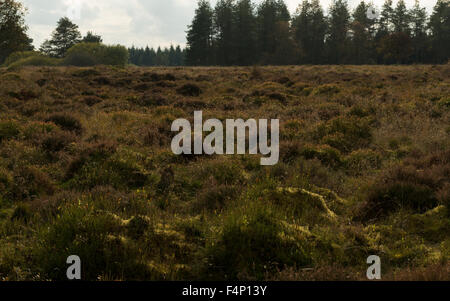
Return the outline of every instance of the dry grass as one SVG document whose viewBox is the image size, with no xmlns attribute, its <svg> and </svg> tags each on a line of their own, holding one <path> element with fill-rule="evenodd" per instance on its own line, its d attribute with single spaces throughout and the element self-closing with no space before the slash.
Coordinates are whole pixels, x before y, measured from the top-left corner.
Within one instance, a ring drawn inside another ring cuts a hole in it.
<svg viewBox="0 0 450 301">
<path fill-rule="evenodd" d="M 450 233 L 449 204 L 450 94 L 449 65 L 437 66 L 317 66 L 198 68 L 117 68 L 101 66 L 93 68 L 39 67 L 0 71 L 0 280 L 60 280 L 65 278 L 65 261 L 68 255 L 77 254 L 87 263 L 83 279 L 164 280 L 240 279 L 262 280 L 364 280 L 368 255 L 378 254 L 382 259 L 385 280 L 449 280 L 448 266 Z M 177 118 L 193 119 L 194 110 L 203 110 L 204 119 L 279 118 L 281 126 L 281 162 L 273 167 L 261 167 L 257 156 L 174 156 L 170 150 L 171 124 Z"/>
</svg>

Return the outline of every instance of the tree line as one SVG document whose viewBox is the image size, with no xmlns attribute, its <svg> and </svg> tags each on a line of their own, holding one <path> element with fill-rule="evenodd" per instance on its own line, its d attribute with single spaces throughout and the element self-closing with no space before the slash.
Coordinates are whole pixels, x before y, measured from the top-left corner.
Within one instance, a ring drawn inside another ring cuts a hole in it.
<svg viewBox="0 0 450 301">
<path fill-rule="evenodd" d="M 399 0 L 395 6 L 392 0 L 386 0 L 380 12 L 375 11 L 370 3 L 363 1 L 351 12 L 347 0 L 334 0 L 326 14 L 319 0 L 304 0 L 292 16 L 283 0 L 265 0 L 257 6 L 250 0 L 219 0 L 213 9 L 208 0 L 200 0 L 191 24 L 188 28 L 187 37 L 186 62 L 189 65 L 240 65 L 263 64 L 283 65 L 294 64 L 401 64 L 424 63 L 446 63 L 450 56 L 450 2 L 446 0 L 438 0 L 430 17 L 418 0 L 413 7 L 407 8 L 404 0 Z"/>
<path fill-rule="evenodd" d="M 347 0 L 334 0 L 327 14 L 318 0 L 303 0 L 292 16 L 283 0 L 265 0 L 257 6 L 250 0 L 219 0 L 213 9 L 208 0 L 199 0 L 195 15 L 187 32 L 187 46 L 185 50 L 179 46 L 167 48 L 140 48 L 132 47 L 128 49 L 129 63 L 142 66 L 219 65 L 225 66 L 236 65 L 269 64 L 274 65 L 305 64 L 401 64 L 424 63 L 446 63 L 450 56 L 450 0 L 438 0 L 431 15 L 416 1 L 413 7 L 407 9 L 404 0 L 398 0 L 395 6 L 392 0 L 386 0 L 379 13 L 374 12 L 370 3 L 362 1 L 354 10 L 350 10 Z M 20 2 L 13 0 L 1 0 L 0 5 L 0 65 L 13 53 L 34 50 L 33 41 L 27 34 L 28 28 L 24 21 L 26 10 Z M 49 57 L 58 58 L 64 57 L 69 49 L 78 43 L 102 43 L 102 37 L 89 31 L 83 38 L 76 24 L 65 17 L 59 20 L 51 38 L 41 45 L 39 52 Z"/>
<path fill-rule="evenodd" d="M 27 36 L 28 27 L 25 23 L 26 8 L 19 2 L 14 0 L 5 0 L 0 2 L 0 65 L 13 53 L 34 51 L 33 40 Z M 57 25 L 50 38 L 44 41 L 36 54 L 42 54 L 51 58 L 56 58 L 60 59 L 66 57 L 69 49 L 78 44 L 85 43 L 101 44 L 103 41 L 102 37 L 90 31 L 83 37 L 80 31 L 78 25 L 74 23 L 67 17 L 61 17 L 57 23 Z M 156 51 L 152 48 L 138 48 L 134 47 L 128 48 L 128 62 L 140 66 L 179 66 L 184 65 L 185 55 L 185 50 L 179 46 L 161 49 L 159 46 Z M 78 56 L 77 61 L 82 61 L 87 63 L 87 58 Z M 33 55 L 30 53 L 14 55 L 17 57 L 21 57 Z M 87 46 L 78 47 L 86 52 Z M 103 49 L 102 48 L 90 48 L 94 49 Z"/>
<path fill-rule="evenodd" d="M 133 46 L 129 50 L 129 59 L 130 63 L 139 66 L 180 66 L 184 65 L 185 59 L 185 49 L 182 49 L 179 45 L 175 47 L 171 44 L 170 48 L 161 49 L 159 46 L 155 52 L 155 48 L 149 48 L 148 46 L 144 48 L 137 48 Z"/>
</svg>

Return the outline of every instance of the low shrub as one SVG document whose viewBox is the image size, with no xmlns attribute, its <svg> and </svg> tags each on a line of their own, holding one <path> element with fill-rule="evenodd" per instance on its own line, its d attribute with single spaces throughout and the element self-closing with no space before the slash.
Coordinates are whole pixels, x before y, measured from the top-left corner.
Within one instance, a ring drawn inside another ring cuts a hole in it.
<svg viewBox="0 0 450 301">
<path fill-rule="evenodd" d="M 65 132 L 64 132 L 60 130 L 58 131 L 53 131 L 50 133 L 46 135 L 42 142 L 42 147 L 46 152 L 51 153 L 55 153 L 60 151 L 66 148 L 69 144 L 73 143 L 76 139 L 73 134 Z"/>
<path fill-rule="evenodd" d="M 450 158 L 448 150 L 429 155 L 418 154 L 414 154 L 414 157 L 407 158 L 403 164 L 395 167 L 387 172 L 381 175 L 369 190 L 367 200 L 360 209 L 359 217 L 365 220 L 381 218 L 386 216 L 401 209 L 411 210 L 417 213 L 421 213 L 434 208 L 440 204 L 445 204 L 449 194 L 448 190 L 450 183 Z"/>
<path fill-rule="evenodd" d="M 41 55 L 37 52 L 33 51 L 18 51 L 20 52 L 16 52 L 12 53 L 5 61 L 3 65 L 7 67 L 16 62 L 33 56 L 37 56 Z"/>
<path fill-rule="evenodd" d="M 282 224 L 272 211 L 268 208 L 264 206 L 255 206 L 255 208 L 246 211 L 247 214 L 232 213 L 225 222 L 218 240 L 207 249 L 208 263 L 209 265 L 206 272 L 209 277 L 230 280 L 239 280 L 242 276 L 253 279 L 264 279 L 265 274 L 275 271 L 283 266 L 304 266 L 310 263 L 310 257 L 300 244 L 300 242 L 283 238 L 283 228 Z"/>
<path fill-rule="evenodd" d="M 382 156 L 377 152 L 370 150 L 367 149 L 363 150 L 357 150 L 348 155 L 345 159 L 345 165 L 348 170 L 351 174 L 360 174 L 365 171 L 369 170 L 378 169 L 381 167 L 382 161 Z"/>
<path fill-rule="evenodd" d="M 194 207 L 195 211 L 200 212 L 206 210 L 212 212 L 220 212 L 230 202 L 238 195 L 238 191 L 239 189 L 233 186 L 220 185 L 218 186 L 209 186 L 203 189 L 198 195 L 196 202 L 194 203 Z"/>
<path fill-rule="evenodd" d="M 60 59 L 52 58 L 42 55 L 32 55 L 34 56 L 29 56 L 25 58 L 21 59 L 18 60 L 8 66 L 9 69 L 13 69 L 26 66 L 56 66 L 60 64 Z"/>
<path fill-rule="evenodd" d="M 128 62 L 128 50 L 124 47 L 119 45 L 111 46 L 106 45 L 98 43 L 79 43 L 70 48 L 67 52 L 66 56 L 63 61 L 63 65 L 76 66 L 83 67 L 99 65 L 108 65 L 124 67 Z"/>
<path fill-rule="evenodd" d="M 0 121 L 0 143 L 4 140 L 12 139 L 17 138 L 20 133 L 20 129 L 17 123 L 16 123 L 12 121 Z"/>
<path fill-rule="evenodd" d="M 59 269 L 54 267 L 64 267 L 68 256 L 75 254 L 83 259 L 82 279 L 96 281 L 104 277 L 111 277 L 108 279 L 139 279 L 150 278 L 151 269 L 140 260 L 138 260 L 139 252 L 132 242 L 115 234 L 120 234 L 120 220 L 115 219 L 112 215 L 96 213 L 89 204 L 83 204 L 79 201 L 76 205 L 63 209 L 58 218 L 51 224 L 41 229 L 36 245 L 33 249 L 33 257 L 37 271 L 46 279 L 56 280 L 67 280 L 66 269 Z"/>
<path fill-rule="evenodd" d="M 35 199 L 42 196 L 52 195 L 55 190 L 55 186 L 48 174 L 35 167 L 21 167 L 14 171 L 14 175 L 13 184 L 11 191 L 12 198 L 16 201 L 26 201 Z"/>
<path fill-rule="evenodd" d="M 70 165 L 68 174 L 70 177 L 67 184 L 71 187 L 77 188 L 82 190 L 89 189 L 99 186 L 111 186 L 117 189 L 133 189 L 142 187 L 146 185 L 148 181 L 148 177 L 146 172 L 133 156 L 129 156 L 125 153 L 103 153 L 107 149 L 94 151 L 89 154 L 84 154 Z"/>
<path fill-rule="evenodd" d="M 58 126 L 62 129 L 66 131 L 73 132 L 77 134 L 81 134 L 83 130 L 83 128 L 80 121 L 72 115 L 66 113 L 64 114 L 56 114 L 49 117 L 46 121 L 48 122 L 52 122 Z"/>
<path fill-rule="evenodd" d="M 325 166 L 333 167 L 331 168 L 336 168 L 340 167 L 343 163 L 341 156 L 341 152 L 333 147 L 326 145 L 317 147 L 307 146 L 303 147 L 300 154 L 308 160 L 313 159 L 317 159 L 322 162 Z"/>
<path fill-rule="evenodd" d="M 187 96 L 198 97 L 202 92 L 201 88 L 198 86 L 194 84 L 186 84 L 177 89 L 177 93 L 183 95 L 183 96 Z"/>
<path fill-rule="evenodd" d="M 319 126 L 316 132 L 316 137 L 321 141 L 339 150 L 344 153 L 348 153 L 354 150 L 367 147 L 372 143 L 373 137 L 370 120 L 352 117 L 339 117 L 329 121 L 326 123 Z"/>
<path fill-rule="evenodd" d="M 27 223 L 30 219 L 32 217 L 32 213 L 30 208 L 31 207 L 27 205 L 22 203 L 20 204 L 18 204 L 14 210 L 12 215 L 11 218 L 12 221 L 18 221 Z"/>
</svg>

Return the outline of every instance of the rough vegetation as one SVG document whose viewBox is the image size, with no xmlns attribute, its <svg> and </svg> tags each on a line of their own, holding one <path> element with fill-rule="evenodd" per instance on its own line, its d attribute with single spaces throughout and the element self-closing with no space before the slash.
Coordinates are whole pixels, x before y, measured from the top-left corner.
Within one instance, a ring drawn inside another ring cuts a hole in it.
<svg viewBox="0 0 450 301">
<path fill-rule="evenodd" d="M 450 105 L 450 65 L 439 66 L 377 67 L 330 66 L 213 68 L 120 68 L 99 66 L 91 68 L 59 67 L 28 67 L 0 70 L 0 280 L 65 280 L 66 258 L 76 253 L 83 261 L 83 280 L 359 280 L 365 278 L 367 256 L 376 254 L 382 258 L 384 279 L 403 280 L 449 280 L 450 232 Z M 206 118 L 280 118 L 281 162 L 274 167 L 261 167 L 257 156 L 174 156 L 170 149 L 172 120 L 191 117 L 200 108 Z"/>
</svg>

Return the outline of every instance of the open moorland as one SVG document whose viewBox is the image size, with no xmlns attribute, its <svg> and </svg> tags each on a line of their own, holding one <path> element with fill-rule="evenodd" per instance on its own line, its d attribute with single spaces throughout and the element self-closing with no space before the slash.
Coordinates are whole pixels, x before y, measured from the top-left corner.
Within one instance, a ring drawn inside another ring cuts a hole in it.
<svg viewBox="0 0 450 301">
<path fill-rule="evenodd" d="M 368 255 L 381 256 L 384 280 L 450 280 L 450 65 L 419 66 L 325 66 L 196 68 L 35 67 L 0 69 L 0 280 L 66 280 L 67 256 L 77 254 L 81 259 L 84 280 L 366 280 Z M 171 123 L 178 118 L 193 119 L 195 110 L 203 110 L 204 119 L 249 119 L 280 118 L 280 162 L 273 167 L 260 166 L 260 156 L 175 156 L 171 150 Z"/>
</svg>

